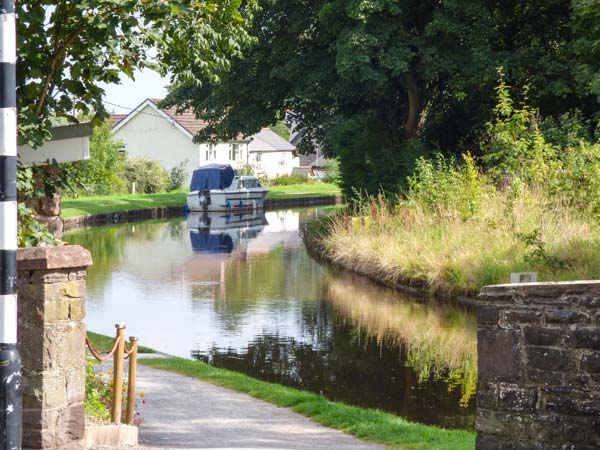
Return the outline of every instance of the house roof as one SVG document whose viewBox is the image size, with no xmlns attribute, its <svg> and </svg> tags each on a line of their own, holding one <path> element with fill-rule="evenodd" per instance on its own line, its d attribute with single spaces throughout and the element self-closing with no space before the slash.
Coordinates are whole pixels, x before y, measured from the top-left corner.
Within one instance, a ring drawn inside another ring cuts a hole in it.
<svg viewBox="0 0 600 450">
<path fill-rule="evenodd" d="M 169 108 L 161 108 L 162 111 L 193 135 L 195 135 L 207 126 L 207 122 L 200 119 L 196 118 L 194 112 L 188 109 L 181 113 L 177 113 L 176 108 L 173 107 Z M 163 99 L 151 98 L 150 100 L 158 109 L 158 106 Z"/>
<path fill-rule="evenodd" d="M 320 154 L 317 159 L 317 155 L 314 151 L 313 153 L 304 154 L 300 155 L 300 166 L 319 167 L 325 167 L 330 163 L 327 159 L 322 157 Z"/>
<path fill-rule="evenodd" d="M 115 132 L 126 124 L 130 120 L 139 113 L 147 106 L 153 108 L 158 114 L 166 119 L 174 125 L 187 136 L 192 139 L 196 134 L 207 126 L 207 122 L 197 118 L 192 110 L 187 110 L 177 114 L 176 108 L 161 108 L 158 106 L 163 99 L 153 98 L 148 98 L 127 115 L 116 115 L 110 117 L 113 122 L 113 132 Z M 236 140 L 241 141 L 249 141 L 239 135 Z M 118 121 L 116 119 L 121 116 Z"/>
<path fill-rule="evenodd" d="M 112 127 L 114 127 L 122 120 L 128 115 L 124 114 L 112 114 L 111 116 L 110 114 L 109 120 L 111 121 Z"/>
<path fill-rule="evenodd" d="M 286 151 L 294 151 L 296 147 L 278 135 L 269 128 L 262 128 L 260 132 L 252 136 L 252 140 L 248 146 L 249 152 L 263 152 Z"/>
</svg>

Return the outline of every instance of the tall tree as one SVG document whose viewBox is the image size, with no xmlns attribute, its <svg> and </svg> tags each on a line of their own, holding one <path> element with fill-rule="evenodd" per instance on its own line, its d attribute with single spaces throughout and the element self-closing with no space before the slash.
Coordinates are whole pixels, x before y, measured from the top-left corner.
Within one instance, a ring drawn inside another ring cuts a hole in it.
<svg viewBox="0 0 600 450">
<path fill-rule="evenodd" d="M 263 0 L 250 33 L 256 39 L 216 82 L 207 82 L 200 87 L 184 82 L 175 86 L 167 102 L 185 108 L 191 107 L 210 124 L 198 139 L 206 139 L 216 135 L 227 137 L 242 131 L 249 134 L 289 113 L 305 132 L 304 145 L 321 142 L 329 155 L 340 157 L 340 168 L 346 189 L 367 186 L 369 190 L 397 188 L 414 155 L 432 147 L 455 149 L 473 145 L 492 112 L 499 68 L 503 68 L 506 81 L 525 94 L 527 85 L 529 101 L 544 114 L 556 115 L 575 107 L 582 109 L 585 116 L 592 117 L 598 113 L 599 38 L 598 9 L 588 0 L 311 0 Z"/>
<path fill-rule="evenodd" d="M 63 117 L 74 121 L 77 114 L 95 111 L 100 119 L 107 115 L 102 103 L 103 90 L 98 83 L 118 83 L 121 73 L 133 78 L 136 69 L 151 67 L 163 75 L 170 74 L 173 82 L 196 82 L 195 74 L 210 82 L 216 82 L 218 73 L 228 70 L 230 58 L 239 54 L 242 45 L 249 41 L 247 29 L 254 5 L 253 0 L 25 0 L 18 3 L 17 26 L 19 60 L 18 65 L 18 88 L 19 132 L 22 140 L 36 146 L 48 138 L 52 118 Z"/>
</svg>

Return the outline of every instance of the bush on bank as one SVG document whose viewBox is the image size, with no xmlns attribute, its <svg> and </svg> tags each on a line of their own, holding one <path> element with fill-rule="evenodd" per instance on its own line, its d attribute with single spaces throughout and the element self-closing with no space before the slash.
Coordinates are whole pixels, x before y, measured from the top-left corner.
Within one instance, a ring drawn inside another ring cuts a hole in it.
<svg viewBox="0 0 600 450">
<path fill-rule="evenodd" d="M 556 137 L 557 128 L 541 128 L 534 112 L 526 106 L 515 106 L 505 85 L 501 84 L 498 89 L 499 98 L 495 122 L 488 124 L 488 138 L 482 145 L 484 156 L 479 162 L 467 152 L 460 162 L 440 156 L 418 159 L 414 173 L 409 177 L 407 193 L 390 199 L 382 196 L 361 198 L 351 211 L 337 216 L 328 221 L 320 232 L 319 243 L 321 250 L 334 261 L 355 271 L 394 283 L 416 284 L 428 287 L 434 294 L 474 294 L 484 285 L 509 282 L 510 272 L 537 271 L 541 280 L 598 279 L 600 275 L 600 144 L 583 140 L 575 133 L 562 133 L 562 146 L 557 145 L 549 136 Z"/>
</svg>

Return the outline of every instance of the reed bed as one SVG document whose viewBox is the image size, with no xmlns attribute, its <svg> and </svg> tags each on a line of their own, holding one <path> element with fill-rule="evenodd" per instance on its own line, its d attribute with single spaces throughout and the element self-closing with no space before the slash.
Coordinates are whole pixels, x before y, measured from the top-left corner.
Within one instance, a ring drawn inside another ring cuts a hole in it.
<svg viewBox="0 0 600 450">
<path fill-rule="evenodd" d="M 446 296 L 461 295 L 475 295 L 483 286 L 509 282 L 511 272 L 536 271 L 540 281 L 561 281 L 579 279 L 598 279 L 600 275 L 600 227 L 593 216 L 556 199 L 550 200 L 541 193 L 527 192 L 516 198 L 509 192 L 494 192 L 487 190 L 485 194 L 478 196 L 476 209 L 468 218 L 458 210 L 433 206 L 411 198 L 390 202 L 381 198 L 371 198 L 359 208 L 339 214 L 329 219 L 311 239 L 316 239 L 321 252 L 336 263 L 349 269 L 393 284 L 400 283 L 425 287 L 432 293 Z"/>
</svg>

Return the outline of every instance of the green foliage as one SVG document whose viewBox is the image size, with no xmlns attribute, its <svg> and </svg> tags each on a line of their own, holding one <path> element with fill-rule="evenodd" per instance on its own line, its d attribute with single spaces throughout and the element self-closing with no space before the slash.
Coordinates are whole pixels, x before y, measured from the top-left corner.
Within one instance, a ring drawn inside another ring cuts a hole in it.
<svg viewBox="0 0 600 450">
<path fill-rule="evenodd" d="M 463 219 L 468 219 L 477 214 L 484 200 L 490 193 L 490 188 L 486 185 L 487 179 L 481 172 L 473 157 L 468 153 L 463 155 L 463 164 L 458 166 L 453 159 L 446 159 L 440 153 L 432 160 L 421 158 L 417 160 L 415 171 L 408 181 L 409 185 L 408 198 L 425 206 L 440 214 L 457 214 Z"/>
<path fill-rule="evenodd" d="M 569 259 L 559 257 L 555 255 L 548 255 L 546 248 L 546 244 L 542 239 L 540 229 L 534 229 L 533 231 L 526 233 L 518 233 L 517 236 L 522 240 L 526 247 L 527 251 L 524 256 L 524 261 L 535 266 L 545 266 L 553 272 L 569 269 L 571 264 Z"/>
<path fill-rule="evenodd" d="M 208 2 L 196 0 L 60 0 L 26 1 L 17 4 L 19 58 L 17 71 L 19 123 L 20 139 L 36 147 L 49 137 L 49 129 L 53 120 L 63 118 L 73 122 L 77 120 L 73 111 L 84 113 L 95 112 L 98 119 L 108 116 L 102 101 L 104 90 L 100 83 L 114 84 L 119 82 L 121 74 L 133 78 L 136 70 L 147 67 L 154 69 L 163 75 L 169 74 L 172 80 L 193 82 L 199 77 L 215 81 L 219 78 L 215 73 L 227 70 L 231 56 L 240 55 L 242 45 L 250 41 L 246 30 L 255 6 L 253 0 L 245 1 L 243 7 L 240 1 L 216 0 Z"/>
<path fill-rule="evenodd" d="M 132 191 L 135 182 L 135 192 L 147 194 L 158 193 L 166 191 L 170 182 L 169 175 L 162 166 L 156 162 L 146 157 L 127 158 L 124 174 L 130 191 Z"/>
<path fill-rule="evenodd" d="M 32 205 L 35 200 L 45 195 L 44 191 L 40 190 L 36 183 L 34 176 L 35 168 L 30 166 L 19 166 L 17 170 L 17 188 L 19 195 L 17 206 L 18 210 L 18 222 L 17 241 L 19 247 L 32 247 L 44 244 L 54 245 L 58 243 L 57 239 L 50 232 L 46 226 L 38 221 Z"/>
<path fill-rule="evenodd" d="M 94 358 L 88 354 L 85 372 L 86 372 L 85 387 L 85 395 L 84 406 L 86 415 L 102 420 L 106 421 L 110 420 L 111 415 L 109 409 L 112 402 L 112 388 L 110 384 L 103 374 L 96 373 L 94 369 Z"/>
<path fill-rule="evenodd" d="M 236 171 L 241 175 L 246 175 L 255 176 L 256 174 L 255 167 L 248 163 L 237 168 Z"/>
<path fill-rule="evenodd" d="M 375 194 L 381 189 L 398 192 L 416 157 L 427 156 L 432 147 L 456 155 L 479 146 L 479 139 L 494 115 L 498 67 L 504 67 L 506 83 L 514 86 L 519 99 L 528 98 L 532 110 L 539 110 L 542 116 L 556 118 L 578 108 L 589 131 L 598 119 L 600 86 L 600 14 L 589 0 L 537 0 L 526 2 L 447 1 L 349 2 L 339 0 L 285 1 L 261 0 L 262 9 L 256 15 L 249 33 L 257 40 L 245 50 L 243 56 L 233 60 L 230 71 L 221 73 L 217 83 L 207 79 L 200 87 L 185 83 L 175 86 L 168 98 L 169 103 L 192 108 L 210 125 L 203 131 L 202 139 L 215 135 L 230 138 L 241 132 L 252 134 L 266 124 L 274 123 L 287 112 L 303 132 L 301 151 L 320 143 L 326 155 L 338 157 L 344 193 L 349 194 L 356 188 Z M 542 143 L 520 141 L 518 152 L 534 150 L 533 158 L 544 162 L 549 147 Z M 519 121 L 506 125 L 505 134 L 494 145 L 502 148 L 504 139 L 519 132 Z M 420 140 L 419 146 L 406 142 L 407 137 Z"/>
<path fill-rule="evenodd" d="M 542 122 L 543 126 L 539 126 L 538 113 L 525 104 L 515 106 L 509 87 L 502 81 L 498 88 L 498 104 L 496 108 L 496 120 L 487 124 L 487 137 L 482 146 L 484 154 L 483 159 L 488 167 L 488 173 L 497 180 L 504 174 L 513 178 L 513 184 L 523 183 L 531 188 L 543 190 L 556 203 L 563 203 L 585 210 L 591 211 L 600 218 L 600 199 L 597 194 L 600 189 L 600 143 L 587 140 L 592 138 L 577 116 L 564 115 L 558 123 L 550 118 Z"/>
<path fill-rule="evenodd" d="M 122 143 L 113 139 L 112 128 L 109 122 L 104 122 L 94 128 L 90 141 L 90 160 L 63 164 L 63 169 L 67 172 L 70 179 L 76 180 L 79 187 L 76 191 L 76 195 L 98 195 L 121 194 L 127 192 L 127 186 L 123 176 L 126 158 Z"/>
<path fill-rule="evenodd" d="M 287 175 L 281 175 L 277 177 L 273 178 L 268 181 L 268 184 L 274 186 L 285 186 L 310 183 L 310 181 L 307 175 L 301 174 L 291 174 Z"/>
<path fill-rule="evenodd" d="M 189 161 L 186 159 L 175 166 L 169 171 L 169 175 L 170 181 L 168 190 L 170 191 L 177 190 L 182 188 L 187 179 L 187 170 L 186 168 Z"/>
<path fill-rule="evenodd" d="M 289 141 L 290 134 L 290 130 L 288 126 L 281 120 L 278 120 L 274 125 L 270 127 L 273 132 L 274 132 L 284 139 L 284 140 Z"/>
</svg>

